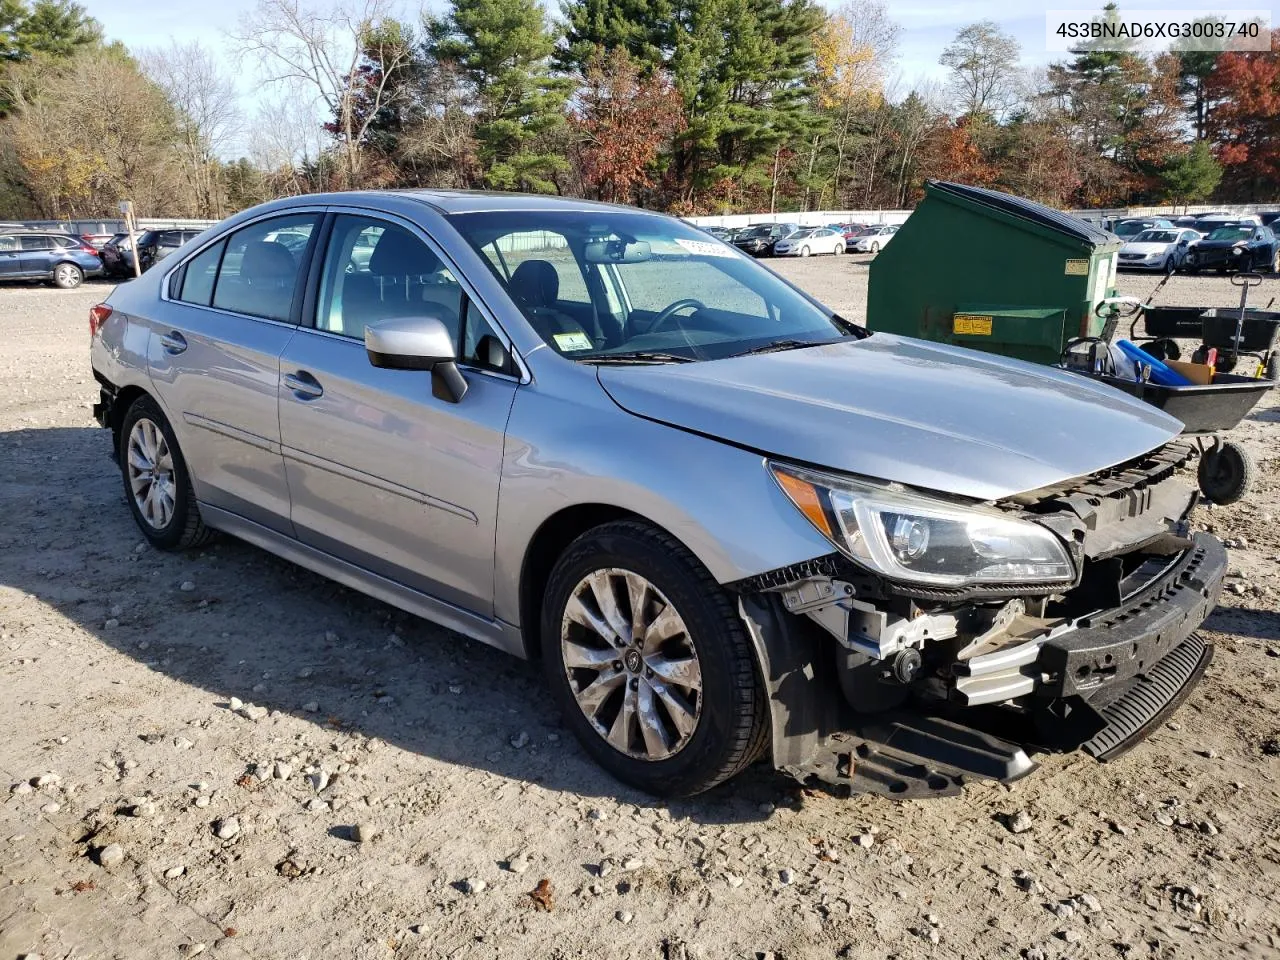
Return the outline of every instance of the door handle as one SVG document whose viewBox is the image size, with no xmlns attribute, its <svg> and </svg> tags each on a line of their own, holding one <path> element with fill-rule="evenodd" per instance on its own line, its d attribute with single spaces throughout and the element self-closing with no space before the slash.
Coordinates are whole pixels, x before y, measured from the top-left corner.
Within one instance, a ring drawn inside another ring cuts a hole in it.
<svg viewBox="0 0 1280 960">
<path fill-rule="evenodd" d="M 179 354 L 185 351 L 188 345 L 182 334 L 177 331 L 171 331 L 160 336 L 160 340 L 165 350 L 170 354 Z"/>
<path fill-rule="evenodd" d="M 294 394 L 299 400 L 309 400 L 318 398 L 323 395 L 323 388 L 315 378 L 310 373 L 301 370 L 284 376 L 284 383 Z"/>
</svg>

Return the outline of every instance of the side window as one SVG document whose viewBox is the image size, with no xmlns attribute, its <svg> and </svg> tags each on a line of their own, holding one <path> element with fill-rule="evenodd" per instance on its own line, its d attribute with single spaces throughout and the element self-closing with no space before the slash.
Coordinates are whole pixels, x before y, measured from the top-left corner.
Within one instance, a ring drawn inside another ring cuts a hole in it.
<svg viewBox="0 0 1280 960">
<path fill-rule="evenodd" d="M 271 219 L 250 225 L 234 233 L 228 240 L 214 289 L 212 305 L 218 308 L 279 321 L 289 321 L 295 292 L 304 257 L 291 251 L 287 245 L 268 238 L 286 228 L 309 237 L 315 226 L 317 214 L 302 214 Z"/>
<path fill-rule="evenodd" d="M 465 300 L 463 308 L 464 316 L 462 342 L 460 352 L 460 361 L 465 364 L 497 372 L 512 373 L 510 357 L 489 321 L 469 300 Z"/>
<path fill-rule="evenodd" d="M 189 303 L 204 306 L 211 305 L 218 268 L 227 244 L 225 240 L 207 249 L 186 263 L 183 274 L 182 287 L 177 299 Z"/>
<path fill-rule="evenodd" d="M 11 251 L 17 251 L 19 248 L 19 242 L 17 237 L 11 236 L 0 236 L 0 252 Z"/>
<path fill-rule="evenodd" d="M 457 345 L 461 334 L 463 300 L 461 287 L 430 247 L 409 231 L 393 223 L 356 215 L 339 215 L 335 220 L 325 256 L 315 322 L 316 329 L 362 340 L 366 326 L 387 319 L 412 316 L 431 316 L 443 321 Z"/>
<path fill-rule="evenodd" d="M 53 242 L 49 237 L 41 236 L 27 236 L 22 238 L 22 250 L 27 251 L 36 251 L 51 250 L 55 248 Z"/>
</svg>

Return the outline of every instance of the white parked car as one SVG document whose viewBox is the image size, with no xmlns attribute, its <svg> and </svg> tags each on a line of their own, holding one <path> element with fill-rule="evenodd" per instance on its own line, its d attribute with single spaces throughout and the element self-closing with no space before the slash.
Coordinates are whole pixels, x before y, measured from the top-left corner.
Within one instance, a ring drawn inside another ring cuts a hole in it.
<svg viewBox="0 0 1280 960">
<path fill-rule="evenodd" d="M 1123 268 L 1154 270 L 1169 273 L 1180 268 L 1186 259 L 1189 249 L 1202 238 L 1193 228 L 1181 229 L 1152 229 L 1141 232 L 1120 249 L 1118 265 Z"/>
<path fill-rule="evenodd" d="M 883 225 L 869 227 L 858 233 L 851 242 L 851 249 L 857 252 L 878 253 L 880 249 L 886 246 L 899 229 L 899 225 Z"/>
<path fill-rule="evenodd" d="M 842 233 L 826 227 L 802 228 L 802 229 L 778 241 L 774 247 L 774 256 L 797 256 L 806 257 L 812 254 L 827 253 L 837 255 L 845 253 L 845 241 Z"/>
</svg>

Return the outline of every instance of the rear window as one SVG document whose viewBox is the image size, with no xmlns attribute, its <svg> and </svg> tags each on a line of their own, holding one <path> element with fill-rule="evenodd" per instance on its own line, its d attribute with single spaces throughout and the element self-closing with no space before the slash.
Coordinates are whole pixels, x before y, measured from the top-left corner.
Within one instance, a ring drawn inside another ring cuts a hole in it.
<svg viewBox="0 0 1280 960">
<path fill-rule="evenodd" d="M 225 240 L 202 252 L 186 264 L 183 275 L 181 290 L 178 297 L 181 301 L 208 307 L 211 303 L 218 269 L 226 244 Z"/>
</svg>

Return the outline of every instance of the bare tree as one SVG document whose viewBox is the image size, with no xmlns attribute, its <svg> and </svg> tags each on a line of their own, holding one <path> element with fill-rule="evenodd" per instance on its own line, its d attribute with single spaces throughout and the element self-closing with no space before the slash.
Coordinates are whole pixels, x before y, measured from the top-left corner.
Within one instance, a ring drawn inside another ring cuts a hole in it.
<svg viewBox="0 0 1280 960">
<path fill-rule="evenodd" d="M 296 81 L 279 86 L 276 97 L 261 102 L 248 128 L 250 156 L 256 166 L 267 174 L 271 183 L 284 195 L 296 195 L 324 187 L 323 183 L 312 179 L 312 174 L 321 172 L 324 144 L 324 126 L 319 111 L 322 106 L 311 92 Z"/>
<path fill-rule="evenodd" d="M 342 150 L 343 178 L 347 186 L 359 186 L 363 141 L 375 119 L 406 94 L 405 86 L 397 81 L 413 60 L 412 42 L 388 13 L 388 0 L 338 0 L 328 12 L 314 12 L 305 8 L 302 0 L 260 0 L 252 14 L 244 16 L 232 37 L 242 55 L 256 59 L 266 71 L 269 82 L 288 82 L 306 87 L 327 110 Z"/>
<path fill-rule="evenodd" d="M 951 85 L 960 114 L 986 114 L 999 120 L 1016 101 L 1020 67 L 1020 46 L 1015 38 L 1003 32 L 994 21 L 984 20 L 962 28 L 939 58 L 939 63 L 951 70 Z"/>
<path fill-rule="evenodd" d="M 145 72 L 164 92 L 176 111 L 182 149 L 199 215 L 220 219 L 224 214 L 224 193 L 218 181 L 218 155 L 238 132 L 240 116 L 237 93 L 234 83 L 224 75 L 215 57 L 198 42 L 179 44 L 175 42 L 168 48 L 143 51 L 139 59 Z"/>
</svg>

